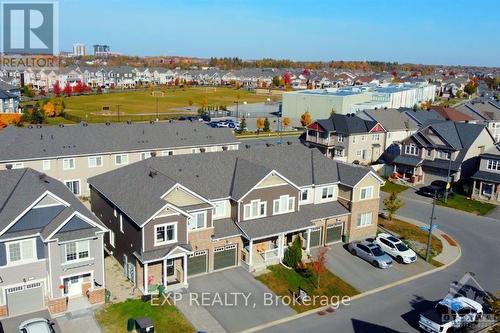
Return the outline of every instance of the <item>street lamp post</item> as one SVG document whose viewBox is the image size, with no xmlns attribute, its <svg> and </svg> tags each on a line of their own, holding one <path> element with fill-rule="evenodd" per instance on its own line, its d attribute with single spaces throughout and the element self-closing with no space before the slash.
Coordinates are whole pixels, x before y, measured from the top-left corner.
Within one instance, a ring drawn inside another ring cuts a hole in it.
<svg viewBox="0 0 500 333">
<path fill-rule="evenodd" d="M 437 194 L 437 190 L 435 190 L 432 207 L 430 222 L 428 238 L 426 252 L 426 261 L 429 262 L 430 256 L 431 245 L 432 237 L 432 233 L 434 226 L 435 215 L 434 217 Z"/>
<path fill-rule="evenodd" d="M 447 176 L 447 182 L 445 191 L 445 195 L 444 199 L 445 203 L 447 203 L 448 197 L 448 191 L 450 186 L 450 182 L 451 164 L 452 160 L 451 159 L 452 155 L 450 152 L 449 160 Z"/>
</svg>

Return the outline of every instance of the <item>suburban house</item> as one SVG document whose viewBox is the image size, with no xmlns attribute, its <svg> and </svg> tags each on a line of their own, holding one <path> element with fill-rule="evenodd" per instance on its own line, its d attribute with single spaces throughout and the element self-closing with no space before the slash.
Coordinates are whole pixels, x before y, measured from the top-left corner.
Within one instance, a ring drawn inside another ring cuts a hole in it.
<svg viewBox="0 0 500 333">
<path fill-rule="evenodd" d="M 252 272 L 280 262 L 289 244 L 299 236 L 306 254 L 311 248 L 337 242 L 358 240 L 376 235 L 379 204 L 379 189 L 383 181 L 369 168 L 347 164 L 326 158 L 319 151 L 298 145 L 252 148 L 222 153 L 181 155 L 170 157 L 154 157 L 89 179 L 92 210 L 110 230 L 109 236 L 105 241 L 106 250 L 116 258 L 124 268 L 124 274 L 145 294 L 155 292 L 160 284 L 170 289 L 187 287 L 189 277 L 231 267 L 241 266 Z"/>
<path fill-rule="evenodd" d="M 32 169 L 0 170 L 0 316 L 15 316 L 47 308 L 52 314 L 64 312 L 73 308 L 104 302 L 105 292 L 103 238 L 107 230 L 97 217 L 93 214 L 60 182 Z"/>
<path fill-rule="evenodd" d="M 10 126 L 0 132 L 0 170 L 29 167 L 44 173 L 61 181 L 69 187 L 75 195 L 88 196 L 90 192 L 87 185 L 88 178 L 152 156 L 199 153 L 238 149 L 238 144 L 231 129 L 212 128 L 197 122 L 178 122 L 129 123 L 113 124 L 89 124 L 49 126 L 33 126 L 26 128 Z"/>
<path fill-rule="evenodd" d="M 472 198 L 477 198 L 485 200 L 491 200 L 500 201 L 500 146 L 496 145 L 486 150 L 479 156 L 480 160 L 479 165 L 479 169 L 470 177 L 473 181 L 472 193 L 471 194 Z"/>
<path fill-rule="evenodd" d="M 463 104 L 457 107 L 458 110 L 463 113 L 468 115 L 477 120 L 477 122 L 485 124 L 485 125 L 491 133 L 495 139 L 495 142 L 500 142 L 500 103 L 495 101 L 485 99 L 483 100 L 480 99 Z"/>
<path fill-rule="evenodd" d="M 385 149 L 385 137 L 386 131 L 378 121 L 363 119 L 353 114 L 342 115 L 340 114 L 333 114 L 329 119 L 320 119 L 309 125 L 306 132 L 306 142 L 312 147 L 316 147 L 327 157 L 342 161 L 349 163 L 357 162 L 363 164 L 368 164 L 372 162 L 376 162 L 381 156 Z"/>
<path fill-rule="evenodd" d="M 1 114 L 10 113 L 8 114 L 17 113 L 21 113 L 21 110 L 19 106 L 20 101 L 20 97 L 16 94 L 8 91 L 0 89 L 0 116 Z"/>
<path fill-rule="evenodd" d="M 428 124 L 402 142 L 401 154 L 394 159 L 393 164 L 395 174 L 414 183 L 429 183 L 435 180 L 447 180 L 448 170 L 452 181 L 467 180 L 477 169 L 478 156 L 493 145 L 495 141 L 484 125 L 447 121 L 439 121 Z"/>
</svg>

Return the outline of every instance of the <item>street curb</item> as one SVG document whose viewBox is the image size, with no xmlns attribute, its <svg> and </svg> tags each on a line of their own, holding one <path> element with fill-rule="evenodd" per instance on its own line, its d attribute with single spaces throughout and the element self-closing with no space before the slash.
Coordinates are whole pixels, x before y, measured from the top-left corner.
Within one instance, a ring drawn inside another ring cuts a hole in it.
<svg viewBox="0 0 500 333">
<path fill-rule="evenodd" d="M 458 252 L 458 256 L 448 263 L 441 266 L 428 271 L 423 272 L 413 276 L 405 278 L 401 280 L 376 288 L 370 290 L 357 295 L 351 297 L 350 300 L 352 301 L 363 298 L 370 295 L 395 287 L 412 281 L 417 279 L 443 270 L 454 264 L 454 263 L 460 259 L 462 253 L 460 245 L 457 243 Z M 260 325 L 241 331 L 241 333 L 245 333 L 256 332 L 268 328 L 300 318 L 323 311 L 333 306 L 338 306 L 338 303 L 321 307 L 310 310 L 287 317 L 279 319 L 275 321 Z"/>
</svg>

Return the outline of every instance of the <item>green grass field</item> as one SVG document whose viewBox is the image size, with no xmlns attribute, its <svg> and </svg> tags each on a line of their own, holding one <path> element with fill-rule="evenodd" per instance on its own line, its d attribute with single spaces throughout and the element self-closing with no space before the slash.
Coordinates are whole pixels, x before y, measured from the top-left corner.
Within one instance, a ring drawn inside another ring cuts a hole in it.
<svg viewBox="0 0 500 333">
<path fill-rule="evenodd" d="M 65 108 L 65 112 L 71 114 L 79 116 L 84 116 L 90 114 L 102 114 L 102 107 L 109 107 L 110 113 L 116 114 L 119 105 L 121 115 L 130 114 L 156 114 L 158 101 L 158 113 L 179 113 L 177 109 L 190 106 L 190 104 L 196 109 L 203 104 L 215 106 L 225 105 L 228 106 L 235 105 L 235 101 L 251 103 L 262 102 L 266 101 L 268 96 L 264 95 L 260 95 L 244 90 L 238 90 L 230 88 L 212 87 L 191 87 L 189 88 L 173 88 L 163 89 L 164 96 L 157 98 L 151 95 L 151 91 L 132 91 L 116 92 L 97 95 L 76 96 L 64 97 Z"/>
</svg>

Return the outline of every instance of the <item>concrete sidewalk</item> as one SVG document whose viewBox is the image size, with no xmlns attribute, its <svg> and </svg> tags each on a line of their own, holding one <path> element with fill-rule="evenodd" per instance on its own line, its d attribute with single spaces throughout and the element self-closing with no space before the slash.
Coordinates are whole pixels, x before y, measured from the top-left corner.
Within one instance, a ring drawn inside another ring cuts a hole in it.
<svg viewBox="0 0 500 333">
<path fill-rule="evenodd" d="M 443 246 L 442 252 L 433 259 L 445 265 L 452 263 L 456 258 L 460 256 L 461 250 L 459 245 L 451 245 L 446 238 L 453 239 L 452 237 L 446 234 L 438 229 L 433 232 L 433 235 L 437 237 L 441 242 Z M 419 227 L 425 226 L 428 227 L 429 225 L 420 221 L 415 220 L 397 215 L 395 215 L 395 218 L 411 223 Z"/>
</svg>

